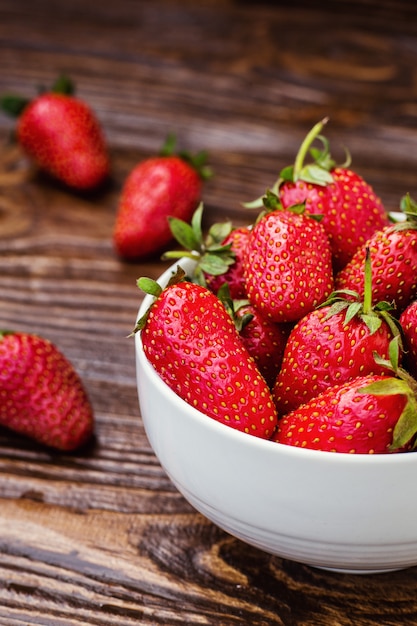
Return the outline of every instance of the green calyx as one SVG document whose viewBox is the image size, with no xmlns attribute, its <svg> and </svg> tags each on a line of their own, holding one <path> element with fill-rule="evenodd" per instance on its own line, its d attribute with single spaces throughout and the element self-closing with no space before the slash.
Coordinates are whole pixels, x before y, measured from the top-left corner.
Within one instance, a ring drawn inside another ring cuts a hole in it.
<svg viewBox="0 0 417 626">
<path fill-rule="evenodd" d="M 332 293 L 329 297 L 320 307 L 331 306 L 325 318 L 328 319 L 334 315 L 345 311 L 345 324 L 348 324 L 353 318 L 358 317 L 365 323 L 371 334 L 375 333 L 380 327 L 383 321 L 389 326 L 393 337 L 397 337 L 401 348 L 401 328 L 397 319 L 391 315 L 390 311 L 393 311 L 394 307 L 386 301 L 382 301 L 374 305 L 372 303 L 372 275 L 371 254 L 369 248 L 366 249 L 364 272 L 364 293 L 363 298 L 355 291 L 347 289 L 338 290 Z"/>
<path fill-rule="evenodd" d="M 391 229 L 397 231 L 412 230 L 417 230 L 417 204 L 411 197 L 409 193 L 408 193 L 401 199 L 400 206 L 401 211 L 405 214 L 406 220 L 395 222 Z"/>
<path fill-rule="evenodd" d="M 12 94 L 4 94 L 0 99 L 0 106 L 3 111 L 11 117 L 18 118 L 22 113 L 24 109 L 28 106 L 31 100 L 18 95 Z"/>
<path fill-rule="evenodd" d="M 280 172 L 279 177 L 271 188 L 272 192 L 279 196 L 279 190 L 282 184 L 286 182 L 295 182 L 299 180 L 318 185 L 325 186 L 334 182 L 331 172 L 337 165 L 331 156 L 328 140 L 321 133 L 329 118 L 326 117 L 316 124 L 313 127 L 308 133 L 302 143 L 295 158 L 294 164 L 283 168 Z M 250 209 L 262 207 L 263 197 L 260 197 L 251 202 L 243 203 L 244 207 Z M 351 162 L 350 155 L 346 149 L 346 161 L 339 167 L 348 167 Z M 320 141 L 322 145 L 321 149 L 312 145 L 316 141 Z M 311 156 L 311 161 L 306 163 L 307 155 Z"/>
<path fill-rule="evenodd" d="M 6 94 L 0 98 L 0 108 L 11 117 L 18 118 L 23 112 L 26 107 L 30 104 L 32 100 L 16 94 Z M 51 88 L 48 90 L 44 87 L 39 87 L 38 91 L 38 95 L 48 92 L 57 93 L 65 95 L 73 95 L 75 90 L 73 82 L 66 75 L 60 75 Z"/>
<path fill-rule="evenodd" d="M 177 144 L 176 134 L 170 133 L 167 137 L 160 151 L 160 156 L 167 157 L 176 155 L 182 159 L 197 171 L 199 175 L 203 180 L 207 180 L 213 176 L 213 172 L 211 168 L 207 166 L 206 162 L 207 162 L 208 155 L 206 151 L 201 151 L 195 154 L 193 154 L 188 151 L 182 150 L 178 151 L 176 150 Z"/>
<path fill-rule="evenodd" d="M 68 76 L 64 75 L 60 75 L 56 80 L 52 87 L 50 91 L 53 93 L 56 93 L 70 96 L 75 94 L 75 86 L 72 80 Z"/>
<path fill-rule="evenodd" d="M 289 211 L 297 215 L 306 215 L 310 218 L 318 222 L 319 222 L 323 219 L 323 215 L 317 214 L 310 214 L 306 212 L 306 207 L 305 203 L 296 204 L 284 208 L 277 194 L 274 190 L 270 190 L 268 189 L 262 199 L 264 209 L 258 216 L 256 222 L 263 218 L 265 214 L 276 211 Z"/>
<path fill-rule="evenodd" d="M 414 440 L 411 448 L 415 449 L 417 445 L 417 441 L 416 437 L 417 433 L 417 382 L 403 369 L 392 365 L 392 363 L 379 359 L 387 368 L 391 365 L 395 376 L 385 378 L 365 386 L 357 391 L 359 393 L 379 396 L 398 395 L 406 396 L 406 402 L 403 410 L 394 428 L 392 441 L 389 450 L 393 452 L 402 448 Z"/>
<path fill-rule="evenodd" d="M 203 286 L 207 285 L 205 275 L 211 275 L 218 276 L 224 274 L 235 261 L 235 255 L 231 248 L 232 244 L 223 244 L 224 239 L 232 232 L 232 225 L 230 221 L 215 224 L 211 226 L 205 238 L 202 230 L 203 203 L 200 203 L 193 215 L 190 224 L 180 219 L 172 217 L 168 218 L 170 229 L 175 239 L 185 249 L 165 252 L 162 256 L 162 260 L 177 259 L 186 257 L 196 261 L 196 266 L 191 280 Z"/>
<path fill-rule="evenodd" d="M 219 289 L 216 295 L 223 304 L 226 310 L 230 316 L 234 324 L 237 331 L 240 332 L 250 323 L 254 316 L 252 313 L 245 313 L 242 315 L 237 314 L 241 308 L 249 304 L 249 300 L 245 299 L 239 300 L 233 300 L 230 294 L 229 284 L 224 283 Z"/>
<path fill-rule="evenodd" d="M 178 265 L 175 272 L 173 272 L 165 288 L 164 288 L 156 281 L 147 277 L 142 277 L 137 280 L 137 285 L 145 294 L 153 296 L 154 300 L 158 298 L 166 288 L 179 283 L 186 279 L 186 274 L 182 267 Z M 131 336 L 144 328 L 151 308 L 153 303 L 152 303 L 145 313 L 138 320 L 132 332 L 129 336 Z"/>
</svg>

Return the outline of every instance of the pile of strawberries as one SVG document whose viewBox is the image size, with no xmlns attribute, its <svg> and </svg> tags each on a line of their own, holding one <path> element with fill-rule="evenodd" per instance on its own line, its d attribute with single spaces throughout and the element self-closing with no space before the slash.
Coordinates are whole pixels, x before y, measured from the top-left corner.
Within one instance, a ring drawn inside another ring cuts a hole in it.
<svg viewBox="0 0 417 626">
<path fill-rule="evenodd" d="M 137 164 L 122 187 L 112 235 L 115 252 L 122 260 L 137 261 L 164 250 L 174 237 L 183 249 L 164 253 L 164 259 L 189 257 L 195 261 L 192 276 L 186 276 L 180 265 L 165 288 L 146 278 L 138 280 L 139 287 L 156 297 L 148 312 L 137 324 L 147 357 L 165 382 L 184 400 L 212 418 L 244 432 L 290 445 L 336 452 L 375 453 L 412 451 L 417 443 L 417 205 L 407 195 L 401 203 L 402 219 L 396 222 L 366 182 L 351 169 L 349 159 L 340 167 L 334 162 L 322 131 L 327 119 L 314 126 L 301 144 L 293 165 L 282 170 L 277 181 L 257 200 L 246 205 L 258 214 L 247 226 L 236 228 L 229 222 L 214 225 L 202 236 L 202 182 L 210 175 L 204 154 L 174 153 L 174 140 L 170 136 L 161 154 Z M 92 410 L 80 379 L 64 356 L 46 340 L 28 334 L 3 332 L 0 338 L 0 422 L 47 445 L 69 451 L 88 441 L 93 431 Z M 95 115 L 84 102 L 74 97 L 72 82 L 63 79 L 31 101 L 13 96 L 2 97 L 1 106 L 18 117 L 15 139 L 39 168 L 75 192 L 86 192 L 100 187 L 110 176 L 110 161 L 104 136 Z"/>
<path fill-rule="evenodd" d="M 413 450 L 417 437 L 417 340 L 417 206 L 408 195 L 403 199 L 401 219 L 388 214 L 370 186 L 346 164 L 338 167 L 331 158 L 328 142 L 321 133 L 326 119 L 312 129 L 301 145 L 293 166 L 282 169 L 278 180 L 259 200 L 248 204 L 248 208 L 261 207 L 256 219 L 246 227 L 233 228 L 230 223 L 215 224 L 204 238 L 201 225 L 202 203 L 189 222 L 173 217 L 169 219 L 171 231 L 184 249 L 164 253 L 164 259 L 187 257 L 195 260 L 195 271 L 188 277 L 179 265 L 165 288 L 147 278 L 140 278 L 137 285 L 155 298 L 147 313 L 138 321 L 135 331 L 140 331 L 145 355 L 165 382 L 184 400 L 207 415 L 238 430 L 280 443 L 325 451 L 372 454 Z"/>
</svg>

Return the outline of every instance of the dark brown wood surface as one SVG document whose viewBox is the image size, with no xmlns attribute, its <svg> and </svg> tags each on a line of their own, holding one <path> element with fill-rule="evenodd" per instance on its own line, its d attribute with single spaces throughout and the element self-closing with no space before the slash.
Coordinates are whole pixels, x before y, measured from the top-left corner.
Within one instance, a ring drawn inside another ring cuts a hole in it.
<svg viewBox="0 0 417 626">
<path fill-rule="evenodd" d="M 14 122 L 1 114 L 0 207 L 0 327 L 38 332 L 55 342 L 72 361 L 85 382 L 95 410 L 97 436 L 88 449 L 70 455 L 51 453 L 4 429 L 0 430 L 0 624 L 6 626 L 41 624 L 46 626 L 162 624 L 325 626 L 417 625 L 417 568 L 376 576 L 337 575 L 273 557 L 228 536 L 193 510 L 170 483 L 150 449 L 141 422 L 136 392 L 133 341 L 127 338 L 142 298 L 135 281 L 141 274 L 156 277 L 166 266 L 157 258 L 141 264 L 123 263 L 112 251 L 111 234 L 119 193 L 126 175 L 138 161 L 157 152 L 168 132 L 175 131 L 182 147 L 194 151 L 207 148 L 215 175 L 203 190 L 207 223 L 229 216 L 236 224 L 248 221 L 240 202 L 259 196 L 274 181 L 280 168 L 292 162 L 301 139 L 315 122 L 329 115 L 327 132 L 337 157 L 344 159 L 344 145 L 352 152 L 354 169 L 368 180 L 389 209 L 395 209 L 406 191 L 417 197 L 417 4 L 399 0 L 260 2 L 221 0 L 116 0 L 0 0 L 0 93 L 15 91 L 31 97 L 40 85 L 49 86 L 60 72 L 75 79 L 79 93 L 95 110 L 105 130 L 112 156 L 112 180 L 99 194 L 75 195 L 33 170 L 5 148 Z"/>
</svg>

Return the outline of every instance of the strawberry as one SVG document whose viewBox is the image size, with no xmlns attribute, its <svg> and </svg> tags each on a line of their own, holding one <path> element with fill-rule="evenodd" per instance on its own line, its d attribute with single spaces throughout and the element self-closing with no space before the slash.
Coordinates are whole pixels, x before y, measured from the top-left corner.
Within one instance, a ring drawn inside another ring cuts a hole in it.
<svg viewBox="0 0 417 626">
<path fill-rule="evenodd" d="M 172 235 L 167 217 L 175 217 L 188 222 L 201 199 L 203 180 L 210 176 L 210 171 L 203 165 L 207 156 L 203 152 L 193 157 L 185 152 L 174 154 L 175 140 L 170 135 L 160 155 L 149 158 L 137 164 L 130 173 L 123 186 L 120 197 L 113 232 L 113 239 L 115 250 L 120 257 L 126 260 L 136 260 L 148 257 L 164 249 L 172 239 Z"/>
<path fill-rule="evenodd" d="M 374 375 L 367 375 L 329 388 L 316 397 L 289 413 L 280 420 L 277 430 L 273 437 L 274 441 L 289 445 L 323 451 L 343 453 L 372 454 L 408 451 L 414 447 L 417 430 L 417 409 L 415 381 L 410 383 L 392 376 L 386 377 Z"/>
<path fill-rule="evenodd" d="M 251 231 L 244 259 L 244 275 L 248 300 L 260 311 L 263 316 L 275 322 L 295 322 L 328 298 L 333 289 L 333 280 L 330 245 L 323 226 L 315 219 L 306 214 L 303 206 L 296 206 L 284 210 L 280 205 L 276 195 L 269 191 L 263 199 L 267 212 L 261 215 Z"/>
<path fill-rule="evenodd" d="M 277 415 L 269 388 L 243 344 L 230 316 L 219 299 L 204 286 L 184 281 L 184 273 L 179 267 L 177 273 L 165 289 L 148 279 L 139 279 L 138 284 L 142 290 L 157 296 L 147 313 L 136 325 L 135 331 L 140 331 L 145 355 L 166 384 L 185 401 L 208 416 L 235 429 L 263 438 L 270 438 L 276 425 Z"/>
<path fill-rule="evenodd" d="M 231 251 L 234 255 L 234 263 L 228 267 L 227 271 L 223 274 L 212 275 L 208 274 L 206 278 L 208 288 L 216 294 L 223 284 L 227 284 L 229 286 L 231 297 L 237 299 L 241 299 L 246 297 L 246 289 L 244 277 L 244 270 L 243 261 L 250 235 L 250 228 L 247 226 L 240 226 L 232 230 L 229 235 L 222 240 L 222 245 L 231 245 Z"/>
<path fill-rule="evenodd" d="M 417 295 L 417 204 L 407 195 L 401 203 L 406 216 L 406 220 L 386 227 L 374 234 L 355 254 L 347 266 L 336 275 L 335 284 L 337 289 L 351 289 L 363 294 L 364 261 L 368 247 L 371 253 L 374 277 L 373 282 L 373 301 L 386 300 L 392 302 L 399 315 Z"/>
<path fill-rule="evenodd" d="M 280 369 L 289 332 L 288 325 L 275 323 L 263 317 L 256 308 L 251 305 L 247 300 L 237 300 L 232 297 L 228 284 L 224 283 L 218 291 L 217 295 L 229 313 L 249 354 L 253 357 L 261 373 L 271 388 Z"/>
<path fill-rule="evenodd" d="M 209 288 L 213 293 L 217 293 L 221 286 L 227 283 L 232 298 L 239 299 L 246 297 L 246 292 L 243 274 L 243 258 L 250 232 L 250 228 L 246 226 L 233 229 L 230 221 L 212 225 L 208 231 L 207 236 L 203 238 L 202 223 L 203 205 L 201 202 L 192 217 L 191 223 L 172 217 L 168 218 L 171 231 L 175 239 L 185 248 L 178 251 L 168 251 L 163 254 L 162 259 L 179 259 L 186 256 L 197 262 L 191 280 Z"/>
<path fill-rule="evenodd" d="M 0 424 L 16 432 L 29 437 L 44 445 L 64 451 L 74 450 L 88 441 L 93 434 L 93 412 L 81 380 L 71 364 L 61 352 L 50 342 L 42 337 L 22 332 L 5 332 L 0 334 Z"/>
<path fill-rule="evenodd" d="M 1 103 L 3 109 L 10 113 L 18 116 L 16 132 L 17 141 L 30 158 L 44 171 L 69 187 L 79 191 L 88 191 L 100 186 L 108 176 L 110 167 L 107 146 L 99 123 L 90 107 L 82 100 L 73 96 L 73 84 L 68 79 L 61 79 L 56 82 L 51 91 L 45 92 L 30 101 L 14 96 L 4 96 Z"/>
<path fill-rule="evenodd" d="M 368 374 L 388 374 L 386 368 L 375 361 L 374 354 L 387 359 L 390 354 L 391 341 L 395 338 L 400 339 L 400 330 L 396 321 L 389 315 L 390 304 L 383 302 L 371 307 L 372 293 L 371 270 L 369 255 L 366 260 L 366 287 L 363 301 L 358 294 L 353 293 L 334 292 L 323 306 L 309 313 L 298 322 L 291 331 L 286 346 L 281 369 L 274 384 L 273 392 L 278 412 L 284 414 L 289 412 L 318 395 L 328 387 Z M 400 351 L 398 359 L 402 356 Z"/>
<path fill-rule="evenodd" d="M 400 316 L 399 320 L 403 330 L 405 351 L 404 356 L 404 367 L 410 372 L 413 377 L 417 378 L 417 300 L 415 300 L 409 304 Z"/>
<path fill-rule="evenodd" d="M 307 213 L 324 215 L 322 223 L 330 240 L 335 271 L 340 270 L 351 259 L 357 248 L 377 231 L 389 223 L 387 212 L 369 184 L 348 167 L 349 162 L 338 168 L 330 155 L 328 142 L 320 133 L 328 119 L 324 119 L 313 127 L 306 137 L 299 150 L 293 167 L 284 168 L 277 183 L 277 193 L 283 206 L 288 207 L 295 204 L 305 203 Z M 312 143 L 316 138 L 320 139 L 324 146 L 323 150 L 311 149 L 314 162 L 303 164 Z"/>
</svg>

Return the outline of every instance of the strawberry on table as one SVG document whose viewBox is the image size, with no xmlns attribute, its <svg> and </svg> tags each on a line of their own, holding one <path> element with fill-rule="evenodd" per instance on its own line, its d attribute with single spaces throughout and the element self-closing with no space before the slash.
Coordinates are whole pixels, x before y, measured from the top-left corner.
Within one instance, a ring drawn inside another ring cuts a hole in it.
<svg viewBox="0 0 417 626">
<path fill-rule="evenodd" d="M 166 384 L 185 401 L 208 416 L 235 429 L 263 438 L 270 438 L 277 423 L 277 415 L 269 388 L 243 344 L 230 316 L 219 299 L 204 286 L 184 281 L 184 273 L 179 267 L 177 273 L 164 290 L 151 279 L 140 278 L 137 286 L 156 297 L 147 314 L 138 323 L 134 331 L 140 331 L 145 355 Z"/>
<path fill-rule="evenodd" d="M 309 313 L 294 326 L 287 341 L 281 368 L 276 379 L 273 392 L 278 412 L 284 414 L 289 412 L 318 395 L 327 388 L 367 374 L 389 374 L 387 368 L 375 360 L 374 353 L 385 359 L 389 359 L 391 343 L 394 338 L 400 339 L 400 329 L 398 323 L 390 314 L 390 305 L 384 301 L 372 307 L 372 284 L 371 261 L 369 254 L 366 259 L 365 292 L 363 297 L 354 292 L 334 292 L 323 306 Z M 400 349 L 398 358 L 400 361 L 403 353 Z"/>
<path fill-rule="evenodd" d="M 283 417 L 273 438 L 276 442 L 292 446 L 331 452 L 357 454 L 375 454 L 403 452 L 414 448 L 417 430 L 417 409 L 415 381 L 405 380 L 393 376 L 385 377 L 374 375 L 368 375 L 327 389 L 318 396 Z"/>
<path fill-rule="evenodd" d="M 373 301 L 386 300 L 393 303 L 398 316 L 417 295 L 417 205 L 408 195 L 402 199 L 401 205 L 406 217 L 405 221 L 389 225 L 375 233 L 364 245 L 359 248 L 349 263 L 335 276 L 335 284 L 337 289 L 351 289 L 363 294 L 364 274 L 364 261 L 368 247 L 372 255 L 373 277 Z"/>
<path fill-rule="evenodd" d="M 263 200 L 266 210 L 259 218 L 251 231 L 244 258 L 244 275 L 248 300 L 260 311 L 263 316 L 275 322 L 296 322 L 328 298 L 333 289 L 333 279 L 331 253 L 328 236 L 316 216 L 307 215 L 304 205 L 297 205 L 284 209 L 273 192 L 269 190 Z"/>
<path fill-rule="evenodd" d="M 7 112 L 18 117 L 16 132 L 17 141 L 29 157 L 44 171 L 67 186 L 78 191 L 90 191 L 102 184 L 109 175 L 110 167 L 107 145 L 100 125 L 94 113 L 87 103 L 73 95 L 74 87 L 71 81 L 65 78 L 60 78 L 51 89 L 29 101 L 18 96 L 4 96 L 1 101 L 2 108 Z"/>
<path fill-rule="evenodd" d="M 0 332 L 0 424 L 16 432 L 29 437 L 44 445 L 64 451 L 71 451 L 81 446 L 89 440 L 93 432 L 93 411 L 82 382 L 72 365 L 60 351 L 50 342 L 42 337 L 22 332 L 5 332 Z"/>
<path fill-rule="evenodd" d="M 314 126 L 303 142 L 296 157 L 294 165 L 283 169 L 276 184 L 276 192 L 283 206 L 288 207 L 295 204 L 305 203 L 307 213 L 324 215 L 322 223 L 330 239 L 335 271 L 340 270 L 351 259 L 357 248 L 377 231 L 389 223 L 388 214 L 371 186 L 349 167 L 349 163 L 338 167 L 330 155 L 328 141 L 320 134 L 327 118 Z M 323 144 L 323 150 L 310 147 L 317 137 Z M 309 151 L 313 162 L 305 163 L 305 159 Z"/>
<path fill-rule="evenodd" d="M 113 232 L 113 241 L 116 252 L 122 259 L 134 261 L 145 258 L 162 251 L 173 238 L 168 221 L 168 217 L 174 217 L 188 222 L 201 200 L 203 181 L 209 177 L 211 173 L 205 165 L 206 154 L 202 152 L 194 156 L 186 152 L 175 153 L 175 138 L 169 135 L 160 155 L 146 159 L 135 166 L 124 183 L 118 205 Z"/>
</svg>

